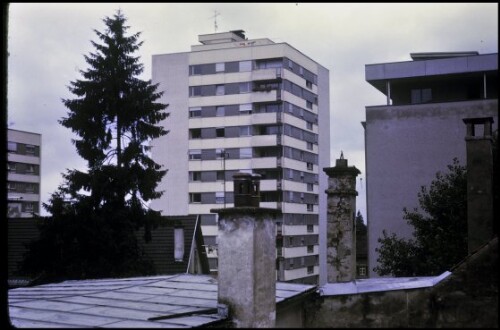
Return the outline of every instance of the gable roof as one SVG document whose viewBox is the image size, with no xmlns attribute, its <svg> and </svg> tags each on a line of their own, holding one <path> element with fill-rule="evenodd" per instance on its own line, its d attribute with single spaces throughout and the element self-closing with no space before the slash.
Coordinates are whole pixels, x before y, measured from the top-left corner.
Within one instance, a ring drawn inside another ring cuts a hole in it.
<svg viewBox="0 0 500 330">
<path fill-rule="evenodd" d="M 217 314 L 217 279 L 209 275 L 178 274 L 172 275 L 115 279 L 85 280 L 71 281 L 9 290 L 8 295 L 10 320 L 12 325 L 18 327 L 138 327 L 174 327 L 181 328 L 202 326 L 224 321 L 224 317 Z M 316 290 L 316 286 L 276 282 L 276 299 L 277 307 L 288 302 L 307 295 Z"/>
</svg>

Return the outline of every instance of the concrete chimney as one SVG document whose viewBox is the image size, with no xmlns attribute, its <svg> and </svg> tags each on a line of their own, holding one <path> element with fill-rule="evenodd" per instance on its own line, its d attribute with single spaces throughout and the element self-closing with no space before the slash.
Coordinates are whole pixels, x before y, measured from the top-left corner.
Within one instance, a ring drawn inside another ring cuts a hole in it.
<svg viewBox="0 0 500 330">
<path fill-rule="evenodd" d="M 356 278 L 356 249 L 355 226 L 356 201 L 357 191 L 355 190 L 356 180 L 356 176 L 361 172 L 354 166 L 349 167 L 348 162 L 341 153 L 340 159 L 336 159 L 336 166 L 323 169 L 328 176 L 328 188 L 325 192 L 327 193 L 327 283 L 346 282 L 350 282 Z"/>
<path fill-rule="evenodd" d="M 467 201 L 468 235 L 468 252 L 471 253 L 492 239 L 494 235 L 493 224 L 493 178 L 492 129 L 493 117 L 486 117 L 484 118 L 467 118 L 462 120 L 467 126 L 467 131 L 465 139 L 466 143 L 467 161 Z M 482 135 L 475 134 L 480 132 L 482 127 Z"/>
<path fill-rule="evenodd" d="M 218 227 L 218 298 L 219 310 L 227 310 L 235 327 L 251 328 L 260 327 L 274 327 L 276 319 L 276 274 L 275 219 L 280 214 L 280 210 L 260 207 L 259 188 L 260 184 L 259 177 L 244 173 L 236 173 L 234 177 L 234 192 L 235 208 L 211 209 L 211 212 L 219 214 Z"/>
</svg>

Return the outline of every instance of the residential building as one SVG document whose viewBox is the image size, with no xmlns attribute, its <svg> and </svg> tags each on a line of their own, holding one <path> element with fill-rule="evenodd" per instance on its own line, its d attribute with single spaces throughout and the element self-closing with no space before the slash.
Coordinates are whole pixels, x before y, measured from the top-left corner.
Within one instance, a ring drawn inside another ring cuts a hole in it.
<svg viewBox="0 0 500 330">
<path fill-rule="evenodd" d="M 7 207 L 7 217 L 32 217 L 40 212 L 41 160 L 41 134 L 11 129 L 8 129 L 7 136 L 7 147 L 8 151 L 7 162 Z"/>
<path fill-rule="evenodd" d="M 318 252 L 326 250 L 326 243 L 318 234 L 326 231 L 326 215 L 318 210 L 326 208 L 326 197 L 322 193 L 327 187 L 327 176 L 319 170 L 330 165 L 330 150 L 329 71 L 325 68 L 287 43 L 276 43 L 267 38 L 248 40 L 242 30 L 199 35 L 200 45 L 193 45 L 190 52 L 152 55 L 152 82 L 159 84 L 159 90 L 164 92 L 160 101 L 169 104 L 170 115 L 162 124 L 170 133 L 152 141 L 152 158 L 169 171 L 157 188 L 165 192 L 161 198 L 152 202 L 151 207 L 162 211 L 162 215 L 200 215 L 211 271 L 217 272 L 217 214 L 210 213 L 210 209 L 234 206 L 232 177 L 237 171 L 261 176 L 261 206 L 280 209 L 283 215 L 277 220 L 277 280 L 315 284 L 319 282 L 320 263 L 326 266 L 326 257 Z"/>
<path fill-rule="evenodd" d="M 466 145 L 464 139 L 466 128 L 462 119 L 481 117 L 491 117 L 493 121 L 493 131 L 498 130 L 498 54 L 480 54 L 476 52 L 454 52 L 450 53 L 411 53 L 412 61 L 365 65 L 365 80 L 385 95 L 387 100 L 386 105 L 366 106 L 365 143 L 369 277 L 377 276 L 373 269 L 377 264 L 378 255 L 376 249 L 379 245 L 378 241 L 384 229 L 388 234 L 394 233 L 401 238 L 411 238 L 413 229 L 403 217 L 403 207 L 411 211 L 416 207 L 421 211 L 417 196 L 423 185 L 428 187 L 439 171 L 444 173 L 456 157 L 462 165 L 466 165 Z"/>
</svg>

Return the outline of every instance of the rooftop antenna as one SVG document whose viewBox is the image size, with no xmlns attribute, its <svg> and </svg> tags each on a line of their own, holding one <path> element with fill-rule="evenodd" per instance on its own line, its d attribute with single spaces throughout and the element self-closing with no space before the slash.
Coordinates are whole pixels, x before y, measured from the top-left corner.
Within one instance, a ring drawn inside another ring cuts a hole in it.
<svg viewBox="0 0 500 330">
<path fill-rule="evenodd" d="M 214 18 L 214 29 L 216 34 L 218 26 L 217 23 L 217 16 L 221 14 L 218 12 L 216 11 L 218 10 L 214 10 L 214 15 L 209 18 Z"/>
</svg>

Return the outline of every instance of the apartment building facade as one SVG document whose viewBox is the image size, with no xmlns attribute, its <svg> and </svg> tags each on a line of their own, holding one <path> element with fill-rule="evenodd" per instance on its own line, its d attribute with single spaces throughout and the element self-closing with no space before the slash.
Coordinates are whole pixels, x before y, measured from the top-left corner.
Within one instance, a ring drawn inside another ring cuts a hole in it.
<svg viewBox="0 0 500 330">
<path fill-rule="evenodd" d="M 368 265 L 370 278 L 378 276 L 373 270 L 377 263 L 378 254 L 376 249 L 383 230 L 389 234 L 396 233 L 398 237 L 411 238 L 413 230 L 403 217 L 403 207 L 410 211 L 417 207 L 421 211 L 418 201 L 418 194 L 422 186 L 429 187 L 437 172 L 447 173 L 447 165 L 452 164 L 454 158 L 458 159 L 461 165 L 466 165 L 466 146 L 465 142 L 466 128 L 462 119 L 468 118 L 493 117 L 493 131 L 498 130 L 498 54 L 480 54 L 476 52 L 454 52 L 450 53 L 411 53 L 412 61 L 365 65 L 365 80 L 386 96 L 386 105 L 366 106 L 365 139 L 366 187 L 368 239 Z"/>
<path fill-rule="evenodd" d="M 200 45 L 193 45 L 190 52 L 153 55 L 152 68 L 152 81 L 159 84 L 159 90 L 164 92 L 161 101 L 169 104 L 170 115 L 162 124 L 170 133 L 152 142 L 152 157 L 158 163 L 164 165 L 168 171 L 158 189 L 165 192 L 161 198 L 152 202 L 151 208 L 162 211 L 162 215 L 200 215 L 211 271 L 217 272 L 217 216 L 210 209 L 234 206 L 232 175 L 238 172 L 245 172 L 260 176 L 261 207 L 280 208 L 283 216 L 277 220 L 277 280 L 306 283 L 319 283 L 320 262 L 326 263 L 326 256 L 320 256 L 320 245 L 327 246 L 318 233 L 326 231 L 326 210 L 326 198 L 323 193 L 327 186 L 327 178 L 321 169 L 330 165 L 329 71 L 287 43 L 275 43 L 267 38 L 248 40 L 241 29 L 228 32 L 199 35 Z"/>
<path fill-rule="evenodd" d="M 32 217 L 40 212 L 40 192 L 41 178 L 40 174 L 41 160 L 41 134 L 11 129 L 8 129 L 7 134 L 7 198 L 7 218 Z"/>
</svg>

